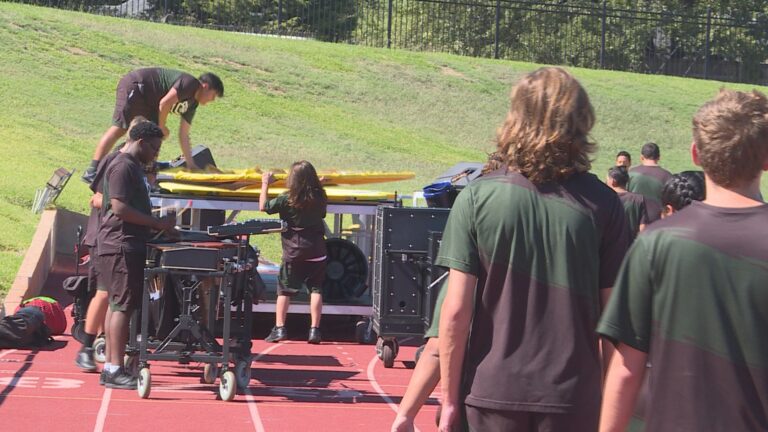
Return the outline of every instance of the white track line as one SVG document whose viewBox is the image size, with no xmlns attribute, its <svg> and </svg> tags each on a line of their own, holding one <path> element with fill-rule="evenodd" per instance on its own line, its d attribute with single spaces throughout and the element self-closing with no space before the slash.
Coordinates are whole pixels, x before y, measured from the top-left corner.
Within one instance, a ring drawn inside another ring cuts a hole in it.
<svg viewBox="0 0 768 432">
<path fill-rule="evenodd" d="M 244 391 L 252 421 L 257 432 L 265 432 L 265 429 L 261 419 L 255 399 L 249 388 L 245 388 Z M 284 344 L 274 344 L 274 345 L 266 349 L 253 358 L 253 362 L 258 361 L 264 356 L 283 345 Z"/>
<path fill-rule="evenodd" d="M 377 355 L 375 355 L 368 364 L 367 373 L 367 377 L 369 381 L 374 389 L 385 402 L 389 405 L 392 410 L 396 413 L 398 412 L 398 407 L 385 391 L 381 387 L 378 383 L 375 376 L 374 371 L 375 366 L 379 359 Z M 415 432 L 420 432 L 419 429 L 414 426 Z"/>
<path fill-rule="evenodd" d="M 1 353 L 0 354 L 0 358 L 1 358 L 9 354 L 16 352 L 18 350 L 12 349 L 8 350 L 7 350 Z"/>
<path fill-rule="evenodd" d="M 97 416 L 96 423 L 94 428 L 94 432 L 101 432 L 104 430 L 104 426 L 106 419 L 109 405 L 111 397 L 112 389 L 108 388 L 105 388 L 104 391 L 100 408 Z"/>
</svg>

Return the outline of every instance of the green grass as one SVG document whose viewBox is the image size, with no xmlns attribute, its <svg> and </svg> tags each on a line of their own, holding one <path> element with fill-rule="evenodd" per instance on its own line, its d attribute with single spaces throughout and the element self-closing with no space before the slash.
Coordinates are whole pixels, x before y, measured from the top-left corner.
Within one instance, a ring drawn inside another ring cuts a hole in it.
<svg viewBox="0 0 768 432">
<path fill-rule="evenodd" d="M 82 169 L 89 163 L 95 144 L 109 123 L 114 103 L 114 91 L 118 78 L 133 68 L 158 65 L 182 69 L 195 74 L 210 70 L 222 76 L 227 97 L 199 110 L 192 130 L 192 143 L 208 145 L 221 168 L 283 167 L 300 158 L 311 160 L 318 168 L 412 170 L 418 174 L 415 180 L 384 186 L 406 193 L 419 188 L 457 161 L 481 161 L 492 148 L 495 131 L 507 112 L 509 88 L 520 75 L 539 67 L 533 64 L 460 57 L 434 53 L 418 53 L 229 33 L 111 18 L 0 2 L 0 96 L 0 153 L 5 158 L 0 183 L 0 295 L 8 290 L 39 220 L 29 210 L 35 189 L 43 186 L 57 166 Z M 602 176 L 619 148 L 630 150 L 637 158 L 639 147 L 649 139 L 662 147 L 662 164 L 674 171 L 692 168 L 688 155 L 691 115 L 724 84 L 717 82 L 579 69 L 571 69 L 589 91 L 599 119 L 593 135 L 601 148 L 595 156 L 594 170 Z M 59 199 L 57 205 L 85 213 L 89 191 L 83 183 L 72 180 Z M 179 155 L 173 123 L 170 127 L 173 137 L 162 149 L 161 159 Z M 279 255 L 275 241 L 268 244 L 265 255 L 275 258 Z M 729 84 L 733 88 L 752 88 Z"/>
</svg>

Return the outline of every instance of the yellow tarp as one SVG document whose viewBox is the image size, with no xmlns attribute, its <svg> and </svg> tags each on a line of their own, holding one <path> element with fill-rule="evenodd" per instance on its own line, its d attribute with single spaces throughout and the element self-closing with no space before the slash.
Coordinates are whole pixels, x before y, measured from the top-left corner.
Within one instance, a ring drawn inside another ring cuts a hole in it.
<svg viewBox="0 0 768 432">
<path fill-rule="evenodd" d="M 261 184 L 262 169 L 240 169 L 238 170 L 230 170 L 214 173 L 210 173 L 179 171 L 164 171 L 158 174 L 158 179 L 162 181 L 172 181 L 178 183 L 207 184 L 223 184 L 228 183 Z M 318 173 L 325 185 L 355 185 L 379 183 L 406 180 L 414 178 L 416 173 L 404 171 L 402 172 L 350 171 L 325 170 Z M 283 171 L 274 173 L 276 181 L 273 186 L 280 187 L 285 186 L 285 181 L 287 177 L 287 173 Z"/>
<path fill-rule="evenodd" d="M 260 186 L 253 185 L 239 188 L 234 190 L 212 186 L 199 185 L 162 181 L 157 185 L 163 190 L 173 194 L 219 197 L 238 197 L 258 200 L 260 193 Z M 326 187 L 325 189 L 329 202 L 362 201 L 390 201 L 395 199 L 395 193 L 379 191 L 359 190 L 331 187 Z M 282 193 L 287 191 L 287 189 L 278 187 L 269 187 L 269 197 L 272 198 Z"/>
</svg>

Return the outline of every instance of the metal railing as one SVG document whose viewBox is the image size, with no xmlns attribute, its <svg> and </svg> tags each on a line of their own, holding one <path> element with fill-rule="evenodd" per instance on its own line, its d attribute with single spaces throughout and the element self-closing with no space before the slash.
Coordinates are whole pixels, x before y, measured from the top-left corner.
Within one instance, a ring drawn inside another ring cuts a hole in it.
<svg viewBox="0 0 768 432">
<path fill-rule="evenodd" d="M 702 14 L 610 8 L 605 0 L 600 4 L 577 5 L 517 0 L 128 0 L 121 3 L 116 0 L 21 0 L 21 2 L 97 13 L 227 30 L 307 38 L 380 47 L 446 52 L 464 55 L 574 66 L 682 76 L 761 84 L 768 84 L 768 17 L 747 13 L 747 18 L 717 15 L 709 8 Z"/>
</svg>

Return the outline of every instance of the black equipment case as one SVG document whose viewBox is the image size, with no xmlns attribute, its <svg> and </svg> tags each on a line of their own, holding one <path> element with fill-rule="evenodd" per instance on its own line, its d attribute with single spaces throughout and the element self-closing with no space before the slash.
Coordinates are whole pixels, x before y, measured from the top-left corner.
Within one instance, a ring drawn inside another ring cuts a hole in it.
<svg viewBox="0 0 768 432">
<path fill-rule="evenodd" d="M 397 337 L 422 337 L 431 320 L 439 283 L 433 283 L 445 271 L 433 265 L 449 212 L 447 208 L 378 207 L 376 217 L 376 244 L 373 263 L 373 330 L 378 334 L 377 351 L 385 367 L 392 367 L 398 350 Z"/>
</svg>

